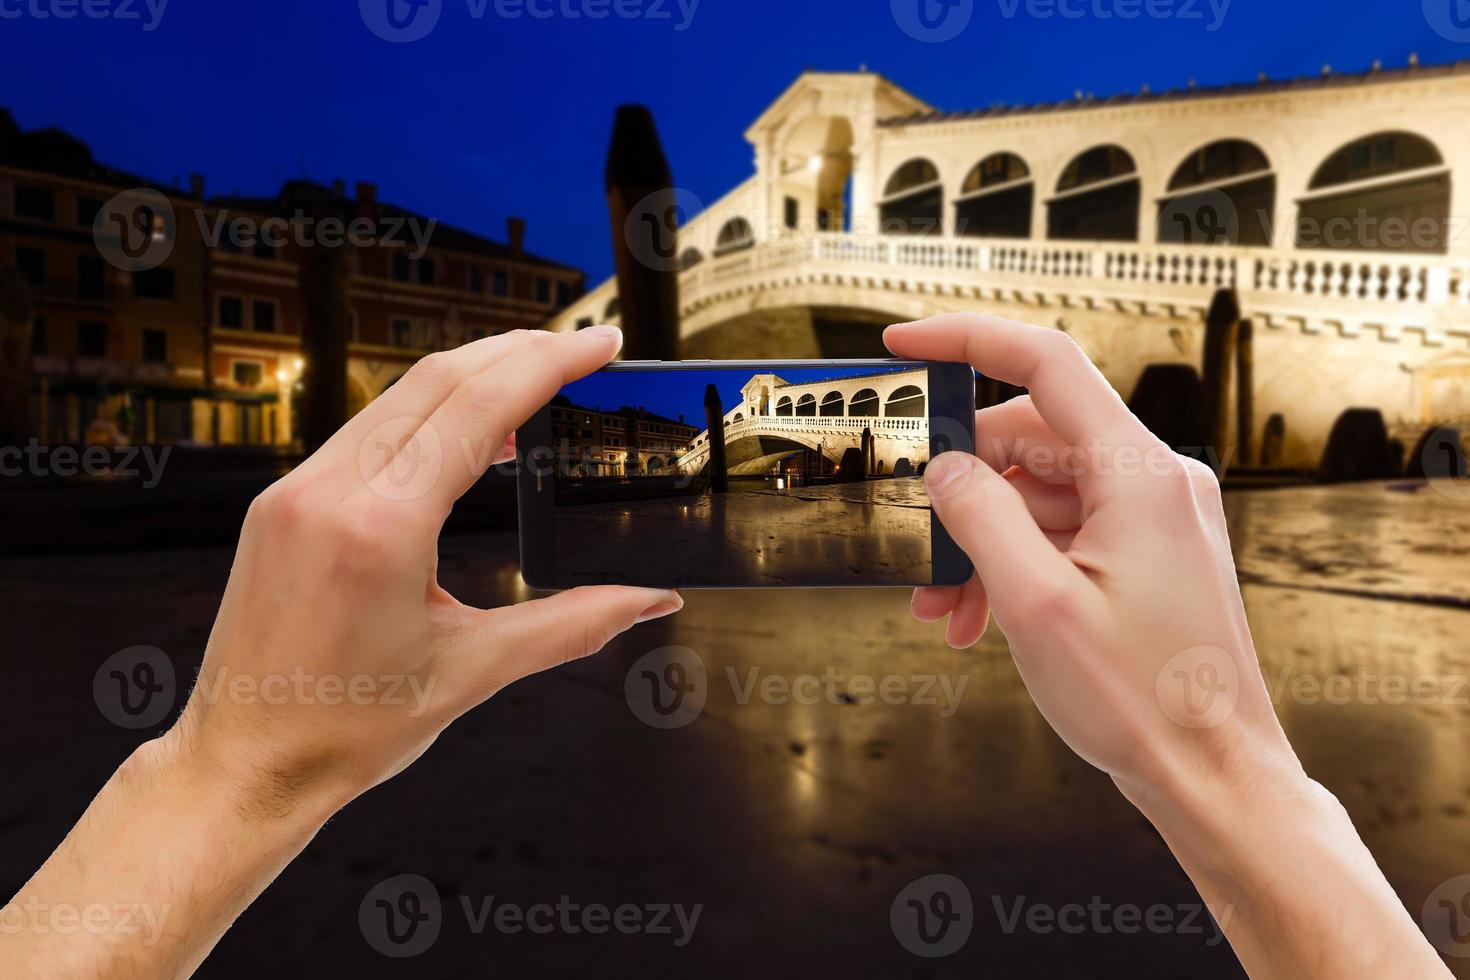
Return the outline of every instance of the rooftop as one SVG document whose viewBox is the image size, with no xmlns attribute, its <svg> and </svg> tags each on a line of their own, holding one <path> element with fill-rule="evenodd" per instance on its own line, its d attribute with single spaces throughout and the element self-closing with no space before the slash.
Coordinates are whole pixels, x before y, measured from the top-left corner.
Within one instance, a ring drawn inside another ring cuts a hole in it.
<svg viewBox="0 0 1470 980">
<path fill-rule="evenodd" d="M 1376 65 L 1360 72 L 1334 73 L 1326 65 L 1322 74 L 1274 81 L 1263 74 L 1255 81 L 1211 86 L 1190 86 L 1154 92 L 1145 90 L 1098 98 L 1089 94 L 1066 100 L 1029 104 L 1008 105 L 1000 104 L 980 109 L 922 112 L 884 119 L 878 123 L 883 128 L 993 118 L 1205 99 L 1238 97 L 1286 92 L 1307 91 L 1437 78 L 1470 74 L 1470 59 L 1435 65 L 1421 65 L 1412 59 L 1406 67 L 1389 69 Z"/>
</svg>

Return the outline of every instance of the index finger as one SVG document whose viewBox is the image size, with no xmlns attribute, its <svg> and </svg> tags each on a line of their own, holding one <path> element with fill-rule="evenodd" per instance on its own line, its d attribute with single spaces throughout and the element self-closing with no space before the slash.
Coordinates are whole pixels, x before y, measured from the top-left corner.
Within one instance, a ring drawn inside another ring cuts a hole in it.
<svg viewBox="0 0 1470 980">
<path fill-rule="evenodd" d="M 459 384 L 401 446 L 397 454 L 368 484 L 373 491 L 390 499 L 421 500 L 438 516 L 442 518 L 485 471 L 517 427 L 553 398 L 562 386 L 604 366 L 617 353 L 622 336 L 616 327 L 596 326 L 572 333 L 544 334 Z"/>
<path fill-rule="evenodd" d="M 1121 446 L 1152 447 L 1158 441 L 1131 412 L 1114 389 L 1075 342 L 1063 332 L 978 314 L 956 313 L 890 326 L 884 333 L 884 342 L 895 355 L 915 359 L 967 362 L 986 376 L 1027 388 L 1042 419 L 1065 443 L 1082 448 L 1094 443 L 1113 449 Z"/>
</svg>

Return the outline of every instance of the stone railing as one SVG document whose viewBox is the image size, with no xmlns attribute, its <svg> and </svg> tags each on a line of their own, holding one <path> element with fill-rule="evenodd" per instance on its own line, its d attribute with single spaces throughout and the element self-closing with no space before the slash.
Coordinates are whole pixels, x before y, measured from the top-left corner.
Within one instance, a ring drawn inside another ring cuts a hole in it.
<svg viewBox="0 0 1470 980">
<path fill-rule="evenodd" d="M 874 437 L 900 437 L 921 438 L 928 432 L 928 419 L 923 417 L 851 416 L 782 416 L 756 415 L 725 425 L 725 439 L 729 442 L 742 437 L 790 432 L 816 437 L 831 436 L 851 440 L 859 440 L 863 429 L 868 428 Z M 687 465 L 700 459 L 708 452 L 708 430 L 703 430 L 691 442 L 691 448 L 679 461 L 679 465 Z"/>
<path fill-rule="evenodd" d="M 680 275 L 680 300 L 686 334 L 718 318 L 719 305 L 749 294 L 795 287 L 831 291 L 829 302 L 862 307 L 861 288 L 967 300 L 1007 299 L 1025 302 L 1088 306 L 1111 305 L 1131 311 L 1203 310 L 1217 288 L 1235 288 L 1245 312 L 1273 327 L 1293 322 L 1310 329 L 1330 324 L 1348 334 L 1367 327 L 1396 338 L 1402 330 L 1421 331 L 1425 340 L 1443 342 L 1448 332 L 1470 341 L 1470 259 L 1403 253 L 1096 242 L 1040 242 L 1014 239 L 928 238 L 823 233 L 804 237 L 771 240 L 700 263 Z M 583 317 L 601 321 L 606 304 L 616 293 L 611 279 L 552 322 L 552 329 L 570 329 Z"/>
</svg>

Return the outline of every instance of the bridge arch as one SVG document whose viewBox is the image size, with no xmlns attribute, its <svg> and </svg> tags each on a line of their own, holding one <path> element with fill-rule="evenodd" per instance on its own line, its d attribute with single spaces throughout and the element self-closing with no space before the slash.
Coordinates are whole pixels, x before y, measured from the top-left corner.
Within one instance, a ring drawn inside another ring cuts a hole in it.
<svg viewBox="0 0 1470 980">
<path fill-rule="evenodd" d="M 878 417 L 880 413 L 880 400 L 876 391 L 871 388 L 863 388 L 853 394 L 849 402 L 849 415 L 853 417 Z"/>
<path fill-rule="evenodd" d="M 817 403 L 814 395 L 808 393 L 799 396 L 795 406 L 795 410 L 794 414 L 797 416 L 816 416 Z"/>
<path fill-rule="evenodd" d="M 790 396 L 781 396 L 776 403 L 775 415 L 788 417 L 793 415 L 793 403 Z"/>
<path fill-rule="evenodd" d="M 818 415 L 823 416 L 842 416 L 844 412 L 844 398 L 840 391 L 829 391 L 824 395 L 820 404 Z"/>
<path fill-rule="evenodd" d="M 975 165 L 966 176 L 954 205 L 955 214 L 954 235 L 963 236 L 1014 238 L 1026 238 L 1030 236 L 1035 193 L 1035 184 L 1028 166 L 1020 156 L 1007 152 L 991 153 Z"/>
<path fill-rule="evenodd" d="M 883 415 L 887 417 L 923 417 L 926 413 L 926 404 L 924 391 L 915 385 L 903 385 L 890 393 L 884 406 Z"/>
<path fill-rule="evenodd" d="M 752 227 L 744 217 L 736 216 L 727 220 L 718 233 L 713 255 L 717 257 L 753 247 L 755 239 Z"/>
<path fill-rule="evenodd" d="M 1128 151 L 1114 144 L 1103 144 L 1080 153 L 1069 162 L 1058 181 L 1054 195 L 1047 203 L 1047 237 L 1052 240 L 1137 241 L 1141 188 L 1136 162 Z"/>
<path fill-rule="evenodd" d="M 938 169 L 929 159 L 920 157 L 911 159 L 898 167 L 887 181 L 882 198 L 879 203 L 880 229 L 884 234 L 939 235 L 943 230 L 943 188 Z"/>
<path fill-rule="evenodd" d="M 1445 253 L 1450 197 L 1450 175 L 1440 151 L 1430 139 L 1405 131 L 1382 131 L 1355 139 L 1336 150 L 1316 169 L 1298 206 L 1297 248 L 1358 249 Z"/>
<path fill-rule="evenodd" d="M 1176 168 L 1167 185 L 1166 196 L 1158 201 L 1157 240 L 1161 243 L 1215 244 L 1269 246 L 1272 240 L 1277 178 L 1264 151 L 1252 141 L 1235 138 L 1214 141 L 1191 152 Z M 1227 217 L 1218 213 L 1225 206 L 1233 213 Z M 1215 229 L 1229 234 L 1214 234 Z"/>
</svg>

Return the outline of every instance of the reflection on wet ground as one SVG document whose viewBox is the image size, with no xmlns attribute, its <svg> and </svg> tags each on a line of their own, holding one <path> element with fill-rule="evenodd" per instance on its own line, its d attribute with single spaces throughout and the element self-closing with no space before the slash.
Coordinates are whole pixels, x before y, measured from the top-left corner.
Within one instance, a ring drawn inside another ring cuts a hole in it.
<svg viewBox="0 0 1470 980">
<path fill-rule="evenodd" d="M 557 570 L 571 582 L 619 582 L 650 585 L 789 584 L 857 585 L 910 584 L 931 582 L 930 517 L 920 477 L 787 490 L 737 490 L 732 493 L 559 507 L 555 512 Z M 626 574 L 610 578 L 608 569 L 621 569 Z"/>
<path fill-rule="evenodd" d="M 635 628 L 602 654 L 519 684 L 459 721 L 413 768 L 346 808 L 221 943 L 201 975 L 248 978 L 329 963 L 344 976 L 503 976 L 1240 977 L 1239 966 L 1207 925 L 1182 926 L 1198 897 L 1155 834 L 1103 776 L 1074 757 L 1036 713 L 997 632 L 968 652 L 947 649 L 940 627 L 911 620 L 906 589 L 691 592 L 681 615 Z M 1309 772 L 1340 797 L 1415 919 L 1435 886 L 1470 869 L 1470 691 L 1455 685 L 1470 672 L 1470 610 L 1319 590 L 1345 582 L 1429 583 L 1448 596 L 1470 590 L 1470 562 L 1427 564 L 1415 544 L 1457 545 L 1470 508 L 1446 509 L 1438 501 L 1370 487 L 1273 491 L 1227 501 L 1246 578 L 1244 593 L 1268 686 Z M 0 840 L 13 887 L 49 852 L 114 765 L 142 736 L 111 729 L 90 702 L 92 674 L 106 655 L 134 643 L 162 646 L 190 676 L 228 571 L 229 551 L 219 550 L 0 562 L 5 634 L 18 642 L 0 704 L 12 745 L 8 793 L 0 799 Z M 676 948 L 668 935 L 479 930 L 461 897 L 509 902 L 703 903 L 692 942 Z M 440 889 L 445 917 L 435 946 L 414 960 L 388 960 L 365 943 L 358 906 L 376 883 L 399 873 L 425 874 Z M 974 901 L 974 930 L 961 950 L 942 960 L 921 960 L 902 948 L 889 922 L 893 898 L 914 879 L 941 872 L 962 880 Z M 638 657 L 672 644 L 696 651 L 707 676 L 705 706 L 685 727 L 663 731 L 642 723 L 626 701 L 624 681 Z M 467 602 L 522 601 L 513 534 L 447 538 L 441 579 Z M 1177 929 L 1031 928 L 1010 918 L 1014 908 L 1096 903 L 1111 909 L 1166 907 Z M 1272 549 L 1338 563 L 1281 562 Z M 1450 963 L 1470 978 L 1470 958 Z"/>
</svg>

